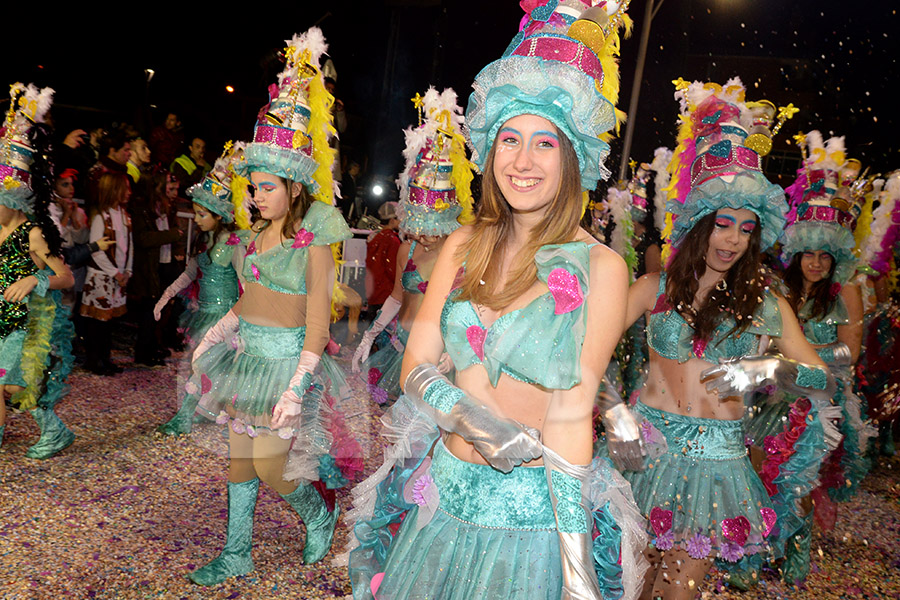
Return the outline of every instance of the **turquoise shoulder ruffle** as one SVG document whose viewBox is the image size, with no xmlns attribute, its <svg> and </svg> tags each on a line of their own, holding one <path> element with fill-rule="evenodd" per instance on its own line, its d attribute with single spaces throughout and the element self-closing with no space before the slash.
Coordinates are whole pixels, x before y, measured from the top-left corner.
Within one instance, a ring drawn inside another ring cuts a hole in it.
<svg viewBox="0 0 900 600">
<path fill-rule="evenodd" d="M 231 237 L 226 233 L 217 240 L 210 253 L 211 262 L 221 267 L 225 267 L 230 266 L 235 249 L 246 246 L 246 238 L 242 239 L 240 244 L 228 244 L 227 242 Z M 242 238 L 239 234 L 237 237 Z"/>
<path fill-rule="evenodd" d="M 498 381 L 501 367 L 512 374 L 519 374 L 549 389 L 569 389 L 581 382 L 580 357 L 585 336 L 587 315 L 585 301 L 589 292 L 590 249 L 579 241 L 565 244 L 544 246 L 534 255 L 539 280 L 547 284 L 551 290 L 522 309 L 503 316 L 488 330 L 485 342 L 485 367 L 494 386 Z"/>
<path fill-rule="evenodd" d="M 777 297 L 771 291 L 767 291 L 764 296 L 762 304 L 757 308 L 747 332 L 758 335 L 767 335 L 771 337 L 781 337 L 783 332 L 783 323 Z"/>
<path fill-rule="evenodd" d="M 352 237 L 352 233 L 337 208 L 319 201 L 314 201 L 308 210 L 302 222 L 301 228 L 314 234 L 311 244 L 315 246 L 329 245 Z"/>
<path fill-rule="evenodd" d="M 810 221 L 802 221 L 789 226 L 785 232 L 782 247 L 782 257 L 785 262 L 789 262 L 794 255 L 799 252 L 823 250 L 829 253 L 836 262 L 834 273 L 832 277 L 833 281 L 842 284 L 846 283 L 855 273 L 858 261 L 853 252 L 855 241 L 853 234 L 847 229 L 835 223 L 825 223 Z"/>
</svg>

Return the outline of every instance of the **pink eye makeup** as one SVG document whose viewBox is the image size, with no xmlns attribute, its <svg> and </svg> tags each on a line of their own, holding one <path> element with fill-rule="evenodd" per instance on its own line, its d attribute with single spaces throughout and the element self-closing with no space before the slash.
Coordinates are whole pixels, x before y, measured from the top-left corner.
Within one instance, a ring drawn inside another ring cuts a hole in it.
<svg viewBox="0 0 900 600">
<path fill-rule="evenodd" d="M 751 234 L 755 230 L 757 226 L 757 222 L 754 220 L 748 220 L 741 223 L 740 228 L 743 233 L 747 234 Z"/>
<path fill-rule="evenodd" d="M 736 220 L 732 217 L 728 215 L 718 215 L 715 220 L 715 226 L 718 228 L 728 228 L 736 225 Z"/>
<path fill-rule="evenodd" d="M 551 132 L 547 131 L 536 131 L 531 137 L 533 144 L 538 147 L 557 148 L 559 147 L 559 141 L 558 136 Z"/>
</svg>

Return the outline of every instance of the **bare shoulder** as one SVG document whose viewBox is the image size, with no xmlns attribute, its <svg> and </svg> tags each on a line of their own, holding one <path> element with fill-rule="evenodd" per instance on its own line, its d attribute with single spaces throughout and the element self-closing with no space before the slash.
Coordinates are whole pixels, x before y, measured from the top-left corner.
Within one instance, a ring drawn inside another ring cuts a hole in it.
<svg viewBox="0 0 900 600">
<path fill-rule="evenodd" d="M 449 249 L 453 251 L 470 239 L 475 229 L 470 225 L 465 225 L 460 227 L 448 235 L 443 247 L 444 252 Z"/>
<path fill-rule="evenodd" d="M 29 234 L 29 240 L 31 249 L 42 248 L 47 246 L 46 241 L 43 235 L 42 229 L 36 225 L 30 229 Z"/>
</svg>

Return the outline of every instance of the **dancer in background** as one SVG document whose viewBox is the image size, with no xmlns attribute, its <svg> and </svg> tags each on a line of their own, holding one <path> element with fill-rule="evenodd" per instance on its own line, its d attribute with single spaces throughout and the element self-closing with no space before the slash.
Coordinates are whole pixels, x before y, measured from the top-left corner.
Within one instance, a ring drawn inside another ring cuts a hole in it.
<svg viewBox="0 0 900 600">
<path fill-rule="evenodd" d="M 71 340 L 74 335 L 66 308 L 62 304 L 59 290 L 71 287 L 74 282 L 71 272 L 62 259 L 60 234 L 50 217 L 49 207 L 53 189 L 52 167 L 46 159 L 50 154 L 50 129 L 42 122 L 52 102 L 53 89 L 15 83 L 10 88 L 10 107 L 4 119 L 0 148 L 0 213 L 0 374 L 0 444 L 2 444 L 6 425 L 5 395 L 10 392 L 12 402 L 31 413 L 41 430 L 41 438 L 25 452 L 28 458 L 47 459 L 69 446 L 75 437 L 54 412 L 55 405 L 66 392 L 65 380 L 72 368 Z"/>
<path fill-rule="evenodd" d="M 419 126 L 405 130 L 407 146 L 403 152 L 407 164 L 397 181 L 400 187 L 400 229 L 410 241 L 402 243 L 397 253 L 396 264 L 405 266 L 397 270 L 393 290 L 373 323 L 364 335 L 353 357 L 352 372 L 358 373 L 361 365 L 367 379 L 369 392 L 377 403 L 382 404 L 389 398 L 396 399 L 400 393 L 400 373 L 404 350 L 414 320 L 422 303 L 430 276 L 447 236 L 464 223 L 471 222 L 471 165 L 465 155 L 465 141 L 461 132 L 462 110 L 456 103 L 456 93 L 450 88 L 439 94 L 432 86 L 423 97 L 418 94 L 412 99 L 421 116 Z M 396 317 L 397 321 L 396 333 L 390 336 L 390 341 L 369 358 L 371 346 L 377 337 Z M 442 361 L 444 374 L 449 371 L 450 362 L 448 357 Z"/>
<path fill-rule="evenodd" d="M 339 512 L 333 489 L 345 486 L 363 466 L 359 446 L 348 433 L 334 398 L 341 392 L 341 371 L 324 352 L 329 336 L 332 291 L 335 279 L 335 263 L 329 245 L 350 238 L 350 230 L 333 204 L 332 162 L 335 154 L 328 146 L 328 136 L 334 134 L 329 108 L 334 99 L 325 90 L 318 62 L 327 47 L 320 29 L 313 28 L 287 42 L 286 65 L 270 93 L 270 103 L 260 111 L 253 142 L 247 146 L 239 173 L 249 173 L 254 201 L 262 219 L 254 224 L 242 270 L 246 287 L 241 299 L 208 331 L 193 354 L 193 376 L 185 388 L 188 394 L 200 394 L 198 413 L 229 427 L 228 518 L 226 544 L 216 558 L 190 575 L 192 582 L 209 586 L 253 570 L 252 551 L 253 520 L 260 479 L 277 491 L 301 517 L 307 530 L 302 559 L 308 565 L 322 560 L 330 549 Z"/>
<path fill-rule="evenodd" d="M 189 357 L 208 329 L 219 321 L 238 300 L 240 288 L 238 276 L 242 269 L 249 231 L 249 216 L 245 202 L 248 192 L 248 180 L 234 173 L 233 162 L 242 158 L 243 144 L 234 145 L 229 141 L 223 154 L 216 162 L 211 172 L 199 183 L 189 188 L 188 193 L 193 202 L 194 220 L 200 232 L 193 247 L 195 254 L 189 261 L 185 270 L 164 292 L 154 308 L 154 316 L 157 321 L 161 318 L 163 309 L 176 295 L 196 282 L 196 308 L 185 312 L 182 324 L 185 333 L 186 353 Z M 183 397 L 180 408 L 173 418 L 156 429 L 164 435 L 180 435 L 190 433 L 199 395 L 189 393 Z"/>
<path fill-rule="evenodd" d="M 626 326 L 647 313 L 650 356 L 647 380 L 634 409 L 645 421 L 642 427 L 645 439 L 662 448 L 644 470 L 626 473 L 641 512 L 649 521 L 653 547 L 647 549 L 651 564 L 642 597 L 678 600 L 693 598 L 713 561 L 726 568 L 756 566 L 765 556 L 782 551 L 771 543 L 777 518 L 767 491 L 748 458 L 743 436 L 744 394 L 770 384 L 827 401 L 834 389 L 834 380 L 806 340 L 786 300 L 773 293 L 761 267 L 761 254 L 781 236 L 787 207 L 782 189 L 763 177 L 759 154 L 747 133 L 752 119 L 743 101 L 744 87 L 736 77 L 724 85 L 678 82 L 676 96 L 682 108 L 679 144 L 672 163 L 666 234 L 673 253 L 662 274 L 647 274 L 629 289 Z M 762 355 L 761 340 L 772 338 L 785 357 Z"/>
<path fill-rule="evenodd" d="M 622 329 L 628 272 L 622 259 L 579 227 L 588 191 L 609 174 L 603 164 L 609 148 L 602 139 L 616 122 L 618 28 L 625 16 L 614 7 L 585 9 L 583 3 L 551 3 L 531 9 L 505 56 L 485 67 L 476 78 L 465 121 L 474 161 L 484 173 L 481 200 L 474 223 L 450 234 L 435 265 L 403 359 L 404 393 L 386 417 L 386 436 L 395 444 L 385 450 L 386 463 L 354 492 L 354 533 L 359 546 L 348 555 L 354 598 L 583 598 L 636 597 L 642 572 L 643 527 L 624 481 L 605 460 L 592 461 L 592 412 L 599 384 Z M 636 422 L 622 403 L 603 407 L 608 430 L 619 433 L 616 458 L 626 464 L 640 464 L 640 436 Z M 446 349 L 456 370 L 455 386 L 435 366 Z"/>
</svg>

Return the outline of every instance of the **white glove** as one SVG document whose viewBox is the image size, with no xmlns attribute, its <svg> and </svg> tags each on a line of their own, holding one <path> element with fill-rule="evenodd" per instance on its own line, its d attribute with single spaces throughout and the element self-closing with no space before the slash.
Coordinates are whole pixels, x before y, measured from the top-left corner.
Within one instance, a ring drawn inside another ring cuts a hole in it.
<svg viewBox="0 0 900 600">
<path fill-rule="evenodd" d="M 302 409 L 302 398 L 311 381 L 311 377 L 319 362 L 321 356 L 309 351 L 302 351 L 295 373 L 291 379 L 286 390 L 282 395 L 274 408 L 270 425 L 270 429 L 278 429 L 284 426 L 288 420 L 299 415 Z"/>
<path fill-rule="evenodd" d="M 217 323 L 208 330 L 201 341 L 196 348 L 192 356 L 192 365 L 201 356 L 214 345 L 222 342 L 236 334 L 239 329 L 239 320 L 236 314 L 230 309 Z"/>
<path fill-rule="evenodd" d="M 187 287 L 193 282 L 195 275 L 190 274 L 187 268 L 173 283 L 168 286 L 155 306 L 153 312 L 155 320 L 159 321 L 161 317 L 161 312 L 169 301 L 178 293 Z"/>
<path fill-rule="evenodd" d="M 360 369 L 360 364 L 365 362 L 368 358 L 371 350 L 371 346 L 377 336 L 394 318 L 399 312 L 401 306 L 401 302 L 390 295 L 383 305 L 377 317 L 370 327 L 364 334 L 352 358 L 351 369 L 353 373 L 359 373 Z"/>
</svg>

